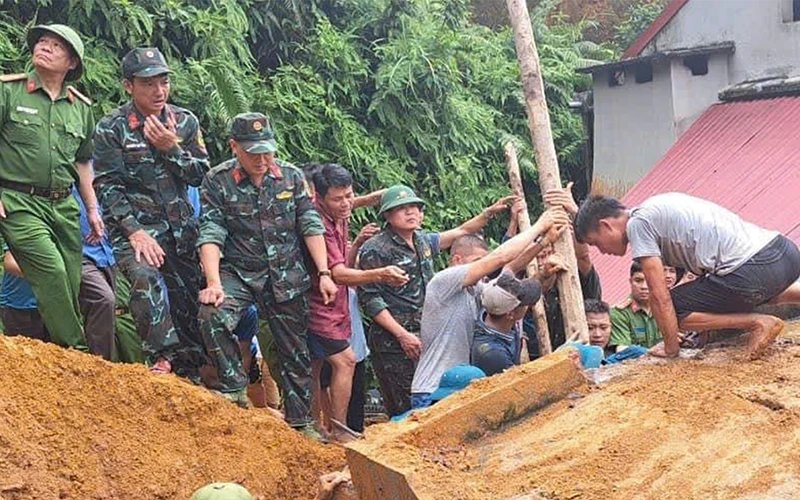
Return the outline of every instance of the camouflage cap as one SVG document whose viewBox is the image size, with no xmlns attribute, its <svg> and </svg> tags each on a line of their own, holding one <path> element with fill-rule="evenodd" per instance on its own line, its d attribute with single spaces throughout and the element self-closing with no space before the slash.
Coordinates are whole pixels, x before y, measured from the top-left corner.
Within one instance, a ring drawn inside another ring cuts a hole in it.
<svg viewBox="0 0 800 500">
<path fill-rule="evenodd" d="M 248 153 L 257 154 L 261 154 L 273 152 L 277 151 L 277 145 L 274 132 L 268 118 L 264 114 L 258 113 L 243 113 L 235 116 L 232 123 L 230 136 Z"/>
<path fill-rule="evenodd" d="M 387 211 L 400 206 L 411 204 L 418 204 L 424 206 L 424 201 L 416 195 L 414 191 L 410 187 L 403 185 L 394 185 L 386 190 L 381 197 L 379 215 L 384 213 Z"/>
<path fill-rule="evenodd" d="M 147 78 L 171 72 L 162 53 L 158 48 L 150 47 L 132 49 L 123 57 L 122 64 L 122 75 L 126 80 L 130 80 L 135 77 Z"/>
<path fill-rule="evenodd" d="M 194 492 L 190 500 L 253 500 L 253 496 L 241 485 L 234 483 L 212 483 L 201 488 Z"/>
<path fill-rule="evenodd" d="M 47 33 L 54 34 L 64 40 L 78 59 L 78 65 L 67 73 L 65 77 L 66 81 L 76 81 L 81 77 L 83 69 L 84 45 L 77 32 L 65 25 L 59 24 L 53 24 L 49 25 L 37 25 L 30 29 L 27 34 L 27 44 L 32 53 L 35 45 L 42 36 Z"/>
</svg>

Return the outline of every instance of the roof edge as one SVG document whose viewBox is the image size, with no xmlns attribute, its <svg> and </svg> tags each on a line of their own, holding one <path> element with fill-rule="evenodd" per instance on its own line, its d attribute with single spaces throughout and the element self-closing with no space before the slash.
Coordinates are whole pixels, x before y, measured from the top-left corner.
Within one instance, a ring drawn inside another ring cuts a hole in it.
<svg viewBox="0 0 800 500">
<path fill-rule="evenodd" d="M 593 73 L 607 69 L 620 69 L 638 64 L 647 62 L 652 63 L 660 60 L 672 58 L 719 53 L 731 53 L 735 52 L 735 42 L 731 41 L 724 41 L 722 42 L 689 48 L 680 48 L 667 50 L 646 56 L 635 57 L 587 67 L 575 69 L 579 73 Z"/>
<path fill-rule="evenodd" d="M 662 12 L 646 30 L 628 47 L 622 55 L 620 59 L 626 59 L 639 56 L 644 49 L 666 26 L 683 7 L 687 4 L 689 0 L 671 0 Z"/>
</svg>

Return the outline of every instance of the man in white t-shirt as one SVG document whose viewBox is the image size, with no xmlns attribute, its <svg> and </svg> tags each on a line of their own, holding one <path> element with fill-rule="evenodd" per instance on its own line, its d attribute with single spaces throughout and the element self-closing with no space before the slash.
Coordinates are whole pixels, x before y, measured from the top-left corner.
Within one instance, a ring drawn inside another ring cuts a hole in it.
<svg viewBox="0 0 800 500">
<path fill-rule="evenodd" d="M 751 359 L 759 358 L 783 329 L 783 323 L 778 317 L 755 313 L 755 308 L 761 304 L 800 303 L 800 251 L 795 244 L 776 231 L 767 230 L 747 222 L 728 210 L 706 200 L 679 193 L 665 193 L 647 199 L 639 206 L 629 210 L 616 198 L 595 195 L 584 202 L 575 220 L 576 235 L 580 240 L 598 248 L 602 253 L 624 256 L 630 243 L 633 259 L 640 261 L 650 292 L 650 305 L 664 338 L 664 343 L 654 347 L 651 353 L 656 356 L 676 357 L 679 349 L 679 330 L 706 331 L 720 329 L 743 329 L 750 332 L 748 351 Z M 668 290 L 664 276 L 664 265 L 684 268 L 700 278 Z"/>
<path fill-rule="evenodd" d="M 412 409 L 423 408 L 430 404 L 429 397 L 437 388 L 443 374 L 452 367 L 464 364 L 469 364 L 473 330 L 478 311 L 477 299 L 480 295 L 481 279 L 504 266 L 515 272 L 522 270 L 536 255 L 544 247 L 554 242 L 569 223 L 568 215 L 561 208 L 547 210 L 532 227 L 507 241 L 490 253 L 484 240 L 476 235 L 466 235 L 455 240 L 450 250 L 449 267 L 435 275 L 428 284 L 422 313 L 420 336 L 422 351 L 412 382 Z"/>
</svg>

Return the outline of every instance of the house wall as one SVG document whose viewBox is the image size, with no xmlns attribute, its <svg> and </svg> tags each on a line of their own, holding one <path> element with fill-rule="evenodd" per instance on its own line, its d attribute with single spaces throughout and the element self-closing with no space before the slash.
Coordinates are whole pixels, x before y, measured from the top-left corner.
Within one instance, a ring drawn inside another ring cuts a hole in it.
<svg viewBox="0 0 800 500">
<path fill-rule="evenodd" d="M 718 100 L 718 91 L 729 84 L 728 74 L 729 70 L 728 61 L 729 54 L 714 54 L 709 57 L 708 66 L 708 73 L 704 75 L 692 75 L 691 70 L 684 65 L 682 58 L 671 59 L 672 94 L 673 98 L 673 112 L 676 134 L 676 138 L 683 134 L 700 115 L 712 104 Z"/>
<path fill-rule="evenodd" d="M 673 88 L 671 74 L 671 62 L 664 61 L 653 66 L 653 81 L 645 83 L 636 83 L 632 71 L 627 72 L 624 85 L 612 87 L 608 84 L 608 71 L 594 74 L 594 109 L 595 117 L 594 170 L 593 191 L 621 196 L 656 163 L 677 138 L 674 118 Z"/>
<path fill-rule="evenodd" d="M 800 74 L 800 22 L 792 22 L 792 0 L 690 0 L 645 49 L 643 55 L 666 50 L 712 44 L 727 41 L 735 41 L 735 53 L 730 56 L 728 81 L 732 84 L 744 81 L 779 76 L 794 76 Z"/>
</svg>

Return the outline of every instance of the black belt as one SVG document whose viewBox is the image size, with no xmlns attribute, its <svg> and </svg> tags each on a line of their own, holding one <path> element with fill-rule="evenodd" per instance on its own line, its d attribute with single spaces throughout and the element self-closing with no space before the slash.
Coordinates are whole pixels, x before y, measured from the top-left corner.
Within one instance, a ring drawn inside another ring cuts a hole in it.
<svg viewBox="0 0 800 500">
<path fill-rule="evenodd" d="M 66 198 L 71 195 L 72 191 L 71 187 L 59 189 L 44 188 L 22 183 L 6 180 L 0 180 L 0 187 L 7 188 L 15 191 L 45 198 L 55 201 Z"/>
</svg>

